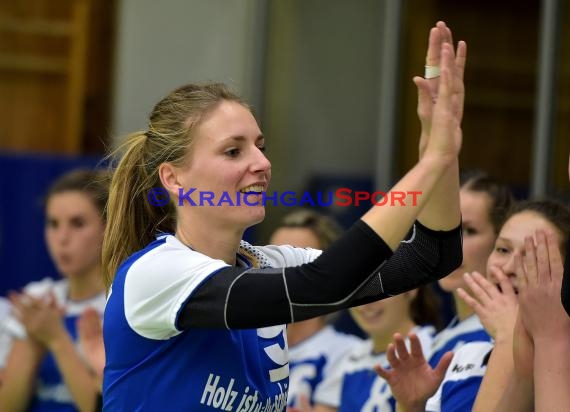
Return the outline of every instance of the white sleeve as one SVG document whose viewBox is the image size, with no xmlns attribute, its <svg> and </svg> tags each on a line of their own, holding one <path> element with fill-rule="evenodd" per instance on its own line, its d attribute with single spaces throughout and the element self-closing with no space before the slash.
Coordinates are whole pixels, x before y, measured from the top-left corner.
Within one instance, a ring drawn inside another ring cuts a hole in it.
<svg viewBox="0 0 570 412">
<path fill-rule="evenodd" d="M 436 393 L 430 398 L 428 400 L 426 404 L 426 412 L 441 412 L 441 407 L 443 392 L 443 388 L 446 383 L 452 379 L 452 372 L 456 366 L 462 362 L 462 353 L 460 350 L 455 353 L 451 362 L 439 387 Z"/>
<path fill-rule="evenodd" d="M 181 333 L 176 327 L 175 323 L 179 312 L 197 288 L 212 275 L 220 269 L 229 265 L 221 260 L 214 259 L 187 248 L 181 248 L 169 241 L 145 254 L 130 266 L 126 275 L 124 287 L 124 306 L 125 315 L 130 327 L 138 334 L 146 338 L 164 340 Z"/>
<path fill-rule="evenodd" d="M 492 349 L 494 345 L 490 342 L 478 341 L 469 342 L 462 346 L 455 352 L 451 363 L 447 370 L 443 380 L 435 395 L 427 401 L 426 408 L 426 412 L 440 412 L 443 404 L 445 409 L 450 409 L 448 395 L 453 391 L 453 387 L 457 390 L 457 385 L 476 377 L 482 378 L 486 370 L 486 366 L 482 362 L 485 357 Z M 443 389 L 445 385 L 446 389 L 446 394 L 444 400 Z"/>
<path fill-rule="evenodd" d="M 428 400 L 426 404 L 425 411 L 428 412 L 440 412 L 441 410 L 441 402 L 442 392 L 443 382 L 445 382 L 445 376 L 444 379 L 442 383 L 439 387 L 436 393 L 430 398 Z"/>
<path fill-rule="evenodd" d="M 314 260 L 323 252 L 317 249 L 293 247 L 288 245 L 277 246 L 269 245 L 270 246 L 256 247 L 258 249 L 268 257 L 272 262 L 274 267 L 293 267 L 312 262 Z"/>
</svg>

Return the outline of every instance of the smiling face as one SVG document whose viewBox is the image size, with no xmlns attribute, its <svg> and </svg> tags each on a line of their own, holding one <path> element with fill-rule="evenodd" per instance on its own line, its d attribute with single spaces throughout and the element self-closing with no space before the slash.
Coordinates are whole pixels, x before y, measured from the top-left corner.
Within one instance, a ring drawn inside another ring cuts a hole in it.
<svg viewBox="0 0 570 412">
<path fill-rule="evenodd" d="M 66 191 L 51 195 L 48 200 L 46 208 L 46 218 L 45 237 L 50 255 L 60 273 L 64 276 L 69 278 L 82 276 L 100 266 L 101 250 L 105 226 L 97 209 L 89 195 L 79 191 Z"/>
<path fill-rule="evenodd" d="M 213 224 L 217 222 L 222 225 L 244 229 L 263 220 L 265 213 L 261 193 L 267 189 L 271 176 L 271 165 L 265 155 L 265 140 L 253 115 L 246 107 L 234 101 L 222 101 L 202 118 L 195 131 L 186 166 L 182 167 L 179 179 L 185 193 L 195 187 L 191 197 L 198 206 L 193 206 L 185 201 L 185 210 L 195 219 L 204 219 Z M 204 196 L 212 197 L 213 206 L 204 200 Z M 241 192 L 241 205 L 237 207 L 238 201 L 237 192 Z M 250 193 L 247 197 L 247 202 L 254 205 L 245 204 L 244 193 Z M 219 201 L 226 198 L 225 202 Z"/>
<path fill-rule="evenodd" d="M 444 278 L 439 281 L 440 286 L 447 291 L 454 291 L 459 287 L 466 288 L 463 278 L 463 273 L 468 272 L 477 271 L 481 273 L 485 272 L 486 263 L 489 255 L 493 249 L 495 238 L 495 234 L 493 226 L 489 217 L 489 210 L 491 203 L 490 196 L 483 192 L 476 192 L 465 189 L 460 189 L 460 206 L 462 217 L 463 253 L 463 261 L 460 267 Z"/>
<path fill-rule="evenodd" d="M 524 257 L 524 242 L 526 236 L 535 236 L 536 230 L 540 230 L 554 233 L 559 244 L 561 241 L 561 235 L 557 227 L 539 213 L 532 211 L 524 211 L 514 215 L 507 220 L 503 226 L 495 243 L 495 247 L 489 257 L 487 264 L 487 277 L 495 283 L 497 282 L 491 271 L 491 266 L 496 266 L 502 270 L 516 289 L 517 287 L 517 281 L 514 264 L 514 255 L 517 253 Z"/>
<path fill-rule="evenodd" d="M 410 312 L 410 302 L 416 292 L 412 291 L 392 297 L 360 306 L 351 308 L 350 313 L 360 328 L 369 336 L 373 339 L 378 338 L 383 338 L 401 330 L 410 328 L 413 324 Z"/>
</svg>

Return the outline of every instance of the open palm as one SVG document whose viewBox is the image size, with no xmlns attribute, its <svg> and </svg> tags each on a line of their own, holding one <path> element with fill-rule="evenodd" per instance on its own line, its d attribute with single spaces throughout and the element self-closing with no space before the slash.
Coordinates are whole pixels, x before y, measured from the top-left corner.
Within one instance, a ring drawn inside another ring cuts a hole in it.
<svg viewBox="0 0 570 412">
<path fill-rule="evenodd" d="M 409 336 L 411 351 L 407 350 L 403 337 L 399 334 L 394 334 L 394 342 L 389 345 L 387 351 L 387 357 L 392 369 L 384 369 L 379 365 L 374 368 L 379 376 L 387 381 L 396 400 L 403 406 L 410 409 L 425 405 L 426 401 L 436 392 L 452 359 L 452 353 L 446 353 L 441 359 L 437 367 L 433 370 L 424 357 L 419 339 L 415 334 L 411 333 Z"/>
</svg>

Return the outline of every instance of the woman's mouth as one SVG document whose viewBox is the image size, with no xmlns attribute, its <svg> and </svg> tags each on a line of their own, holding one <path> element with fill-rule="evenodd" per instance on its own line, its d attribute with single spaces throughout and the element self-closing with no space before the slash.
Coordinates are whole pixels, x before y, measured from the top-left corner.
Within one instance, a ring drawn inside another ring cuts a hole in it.
<svg viewBox="0 0 570 412">
<path fill-rule="evenodd" d="M 265 190 L 264 186 L 258 184 L 254 184 L 239 190 L 240 193 L 247 194 L 253 193 L 254 194 L 262 194 Z"/>
</svg>

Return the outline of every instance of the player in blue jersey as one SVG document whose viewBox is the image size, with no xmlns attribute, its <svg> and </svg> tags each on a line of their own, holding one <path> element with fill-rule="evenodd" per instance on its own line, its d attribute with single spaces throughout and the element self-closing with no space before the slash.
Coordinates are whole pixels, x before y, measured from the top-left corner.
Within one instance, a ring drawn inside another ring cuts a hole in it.
<svg viewBox="0 0 570 412">
<path fill-rule="evenodd" d="M 351 350 L 334 368 L 334 372 L 328 377 L 316 391 L 315 398 L 318 404 L 314 412 L 351 411 L 395 411 L 395 401 L 386 382 L 374 373 L 374 365 L 381 364 L 387 368 L 386 349 L 395 332 L 406 334 L 413 331 L 419 337 L 424 350 L 429 351 L 436 330 L 433 325 L 439 324 L 439 312 L 435 293 L 429 285 L 418 289 L 384 300 L 349 309 L 358 326 L 370 337 Z"/>
<path fill-rule="evenodd" d="M 103 386 L 104 410 L 159 410 L 184 406 L 188 410 L 283 410 L 286 404 L 289 370 L 285 325 L 408 291 L 447 275 L 461 263 L 458 167 L 464 90 L 462 81 L 467 46 L 460 41 L 456 55 L 453 45 L 442 41 L 440 66 L 441 78 L 438 96 L 429 124 L 423 125 L 421 160 L 394 186 L 393 191 L 421 191 L 416 205 L 375 206 L 324 252 L 283 246 L 254 247 L 241 240 L 245 229 L 263 220 L 265 213 L 261 194 L 268 189 L 272 167 L 265 155 L 265 139 L 248 106 L 220 84 L 186 85 L 170 93 L 153 108 L 147 130 L 128 136 L 118 151 L 122 153 L 113 177 L 108 206 L 109 223 L 104 239 L 103 262 L 109 293 L 103 324 L 106 358 Z M 199 205 L 202 193 L 211 193 L 215 199 L 227 199 L 221 206 Z M 171 199 L 166 205 L 156 201 L 157 188 L 167 191 Z"/>
<path fill-rule="evenodd" d="M 456 315 L 447 327 L 438 333 L 434 340 L 429 359 L 430 366 L 435 367 L 445 352 L 458 350 L 464 343 L 476 341 L 490 341 L 490 337 L 474 312 L 457 294 L 456 289 L 466 287 L 463 273 L 477 271 L 481 273 L 485 271 L 487 259 L 493 248 L 495 240 L 505 219 L 512 202 L 512 196 L 508 187 L 495 179 L 481 172 L 467 172 L 462 177 L 460 196 L 460 207 L 462 215 L 463 247 L 463 261 L 461 266 L 448 276 L 439 280 L 439 284 L 443 290 L 453 293 L 453 298 L 456 310 Z"/>
<path fill-rule="evenodd" d="M 9 318 L 10 317 L 11 307 L 9 300 L 0 296 L 0 387 L 4 379 L 4 370 L 7 358 L 9 353 L 11 349 L 13 339 L 11 335 L 7 329 L 5 325 Z"/>
<path fill-rule="evenodd" d="M 411 357 L 402 344 L 400 335 L 391 349 L 393 371 L 378 370 L 381 375 L 393 383 L 392 389 L 403 411 L 424 411 L 503 410 L 497 408 L 513 371 L 513 336 L 518 309 L 515 257 L 525 254 L 525 242 L 545 236 L 543 232 L 550 232 L 558 248 L 563 250 L 570 234 L 570 209 L 554 201 L 530 201 L 520 203 L 513 208 L 501 230 L 487 265 L 487 280 L 477 273 L 465 276 L 477 299 L 470 298 L 463 292 L 459 292 L 477 312 L 488 331 L 494 338 L 492 342 L 473 342 L 466 344 L 457 351 L 446 373 L 445 367 L 451 359 L 449 354 L 444 356 L 435 371 L 429 366 L 419 351 L 412 349 Z M 426 402 L 426 398 L 437 389 L 437 393 Z M 407 385 L 411 380 L 415 382 L 414 386 Z M 481 385 L 484 376 L 485 384 Z"/>
<path fill-rule="evenodd" d="M 300 396 L 313 405 L 313 393 L 329 375 L 332 368 L 356 344 L 362 340 L 358 337 L 336 331 L 327 321 L 327 316 L 320 316 L 300 322 L 293 323 L 287 326 L 287 337 L 289 349 L 289 373 L 288 406 L 300 406 Z M 341 235 L 342 229 L 335 220 L 330 217 L 309 209 L 300 209 L 285 215 L 277 228 L 271 236 L 269 243 L 273 245 L 288 245 L 299 247 L 325 250 Z"/>
<path fill-rule="evenodd" d="M 57 281 L 49 278 L 28 284 L 21 293 L 12 293 L 10 297 L 15 316 L 6 326 L 16 338 L 9 355 L 5 371 L 5 380 L 0 389 L 0 411 L 57 411 L 94 410 L 97 393 L 94 376 L 77 349 L 76 319 L 88 308 L 93 308 L 102 316 L 105 304 L 105 290 L 101 270 L 100 255 L 105 225 L 104 209 L 108 192 L 109 177 L 107 173 L 79 170 L 67 173 L 56 181 L 49 189 L 46 200 L 46 217 L 45 236 L 50 255 L 63 278 Z"/>
</svg>

